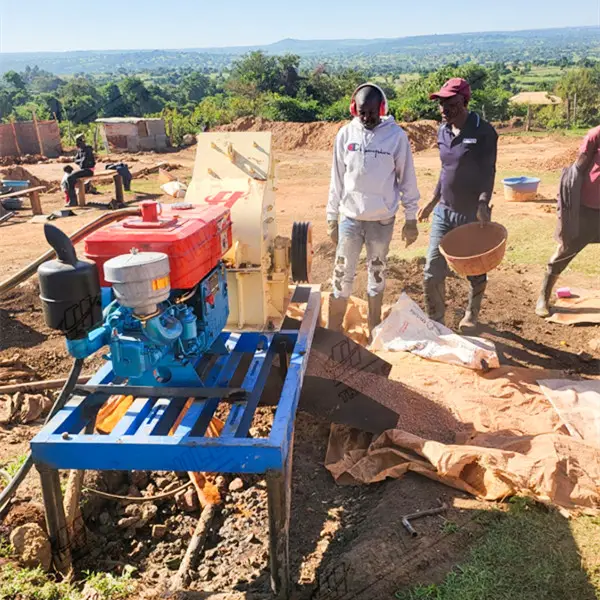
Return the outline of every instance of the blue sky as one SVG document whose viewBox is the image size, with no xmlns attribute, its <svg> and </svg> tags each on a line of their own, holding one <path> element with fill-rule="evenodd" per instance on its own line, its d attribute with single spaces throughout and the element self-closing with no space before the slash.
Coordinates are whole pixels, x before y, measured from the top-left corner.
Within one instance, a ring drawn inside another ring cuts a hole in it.
<svg viewBox="0 0 600 600">
<path fill-rule="evenodd" d="M 399 37 L 424 34 L 556 27 L 597 24 L 598 18 L 598 0 L 580 0 L 575 10 L 568 10 L 568 3 L 557 0 L 463 0 L 455 2 L 432 0 L 426 2 L 399 0 L 356 1 L 352 0 L 297 0 L 291 2 L 276 0 L 110 0 L 95 2 L 54 0 L 0 0 L 0 52 L 51 51 L 102 49 L 179 48 L 266 44 L 285 38 L 321 39 Z"/>
</svg>

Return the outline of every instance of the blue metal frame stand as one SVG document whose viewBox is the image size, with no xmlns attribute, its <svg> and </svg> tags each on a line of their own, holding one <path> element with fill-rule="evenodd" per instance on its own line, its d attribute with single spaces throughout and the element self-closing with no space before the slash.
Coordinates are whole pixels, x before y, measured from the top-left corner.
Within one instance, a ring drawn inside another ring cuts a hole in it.
<svg viewBox="0 0 600 600">
<path fill-rule="evenodd" d="M 233 378 L 244 378 L 239 387 L 245 392 L 242 399 L 235 395 L 225 399 L 218 396 L 207 398 L 199 387 L 198 395 L 173 433 L 168 435 L 186 403 L 186 396 L 164 397 L 158 384 L 151 394 L 137 398 L 109 435 L 94 434 L 95 415 L 107 399 L 126 383 L 117 379 L 109 362 L 92 378 L 86 387 L 94 391 L 79 390 L 31 442 L 33 459 L 41 476 L 50 537 L 53 543 L 55 563 L 59 571 L 66 571 L 70 563 L 61 493 L 56 473 L 58 469 L 188 471 L 219 473 L 266 473 L 269 508 L 272 586 L 280 598 L 288 598 L 291 590 L 289 567 L 289 530 L 292 450 L 295 417 L 311 345 L 320 312 L 320 293 L 316 288 L 297 288 L 295 297 L 304 295 L 306 306 L 299 330 L 284 330 L 274 333 L 250 332 L 234 333 L 224 332 L 198 366 L 202 380 L 211 393 L 216 388 L 229 389 Z M 269 435 L 265 438 L 250 438 L 248 433 L 275 357 L 279 357 L 283 386 Z M 230 406 L 223 431 L 218 438 L 205 437 L 208 426 L 221 401 Z"/>
</svg>

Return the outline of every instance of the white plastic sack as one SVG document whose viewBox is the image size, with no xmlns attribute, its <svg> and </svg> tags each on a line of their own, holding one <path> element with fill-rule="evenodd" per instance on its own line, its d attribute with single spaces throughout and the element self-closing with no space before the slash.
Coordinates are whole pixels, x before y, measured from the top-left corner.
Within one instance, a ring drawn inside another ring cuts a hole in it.
<svg viewBox="0 0 600 600">
<path fill-rule="evenodd" d="M 391 313 L 373 332 L 373 341 L 369 349 L 376 351 L 402 351 L 409 352 L 430 360 L 463 366 L 475 370 L 500 367 L 494 343 L 480 338 L 459 336 L 446 327 L 429 319 L 416 303 L 403 293 L 392 309 Z"/>
<path fill-rule="evenodd" d="M 184 198 L 186 194 L 187 186 L 179 181 L 170 181 L 160 186 L 162 191 L 173 197 L 178 198 Z"/>
<path fill-rule="evenodd" d="M 539 380 L 538 383 L 572 437 L 600 447 L 600 381 L 596 380 Z"/>
</svg>

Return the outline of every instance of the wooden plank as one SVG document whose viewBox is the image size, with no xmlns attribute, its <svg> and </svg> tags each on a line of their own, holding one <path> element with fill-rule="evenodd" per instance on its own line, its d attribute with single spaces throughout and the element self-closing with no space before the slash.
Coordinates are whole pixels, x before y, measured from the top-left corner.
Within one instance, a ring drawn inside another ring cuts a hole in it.
<svg viewBox="0 0 600 600">
<path fill-rule="evenodd" d="M 50 542 L 54 567 L 60 573 L 66 577 L 71 570 L 72 564 L 71 547 L 65 515 L 59 474 L 57 470 L 38 466 L 38 471 L 40 476 L 42 493 L 44 503 L 47 529 Z"/>
<path fill-rule="evenodd" d="M 35 187 L 26 188 L 22 190 L 1 195 L 0 196 L 0 200 L 8 198 L 24 197 L 28 195 L 32 192 L 42 192 L 47 189 L 43 186 L 37 186 Z"/>
<path fill-rule="evenodd" d="M 88 181 L 92 181 L 96 179 L 107 178 L 112 178 L 114 179 L 119 174 L 115 171 L 111 170 L 107 170 L 99 173 L 94 173 L 94 175 L 87 177 L 84 178 L 86 182 Z"/>
<path fill-rule="evenodd" d="M 291 598 L 292 590 L 289 543 L 291 512 L 293 440 L 293 431 L 292 433 L 289 451 L 283 471 L 268 471 L 266 475 L 267 488 L 270 549 L 269 553 L 272 590 L 278 600 L 287 600 Z"/>
<path fill-rule="evenodd" d="M 29 198 L 31 203 L 32 211 L 34 215 L 41 215 L 43 214 L 41 205 L 40 194 L 39 190 L 30 190 Z"/>
<path fill-rule="evenodd" d="M 116 438 L 123 436 L 127 436 L 134 435 L 146 417 L 150 412 L 154 403 L 154 399 L 150 398 L 136 398 L 123 417 L 119 421 L 110 434 L 111 437 Z"/>
</svg>

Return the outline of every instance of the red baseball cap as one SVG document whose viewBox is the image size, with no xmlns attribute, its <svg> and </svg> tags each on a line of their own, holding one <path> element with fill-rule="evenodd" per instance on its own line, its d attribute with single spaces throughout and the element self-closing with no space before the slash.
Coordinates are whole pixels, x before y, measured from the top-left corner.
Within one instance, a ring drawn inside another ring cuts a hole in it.
<svg viewBox="0 0 600 600">
<path fill-rule="evenodd" d="M 449 98 L 457 95 L 461 95 L 468 101 L 471 99 L 471 89 L 469 83 L 465 80 L 461 78 L 452 78 L 443 85 L 439 91 L 430 95 L 430 100 L 437 100 Z"/>
</svg>

